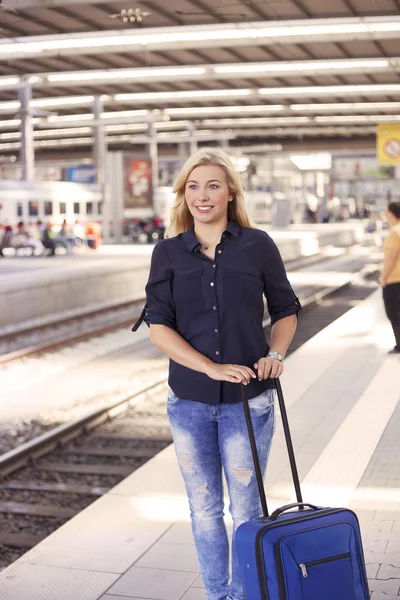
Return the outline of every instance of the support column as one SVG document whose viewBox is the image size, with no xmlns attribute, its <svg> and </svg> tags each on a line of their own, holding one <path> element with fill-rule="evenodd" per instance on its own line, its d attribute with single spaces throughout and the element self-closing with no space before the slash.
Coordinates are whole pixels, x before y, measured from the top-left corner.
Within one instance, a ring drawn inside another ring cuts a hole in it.
<svg viewBox="0 0 400 600">
<path fill-rule="evenodd" d="M 223 150 L 228 153 L 229 151 L 229 140 L 228 136 L 224 137 L 223 137 L 220 142 L 220 145 Z"/>
<path fill-rule="evenodd" d="M 155 191 L 159 185 L 158 162 L 158 155 L 157 132 L 152 123 L 149 123 L 149 127 L 148 132 L 150 137 L 149 148 L 149 152 L 151 161 L 152 169 L 152 193 L 154 198 Z"/>
<path fill-rule="evenodd" d="M 34 147 L 33 130 L 32 113 L 30 104 L 32 96 L 32 90 L 31 86 L 28 82 L 27 78 L 21 78 L 24 84 L 18 91 L 18 95 L 20 103 L 20 115 L 21 123 L 20 127 L 21 135 L 20 161 L 22 170 L 22 180 L 29 181 L 34 181 L 35 173 Z"/>
<path fill-rule="evenodd" d="M 190 145 L 189 143 L 190 149 L 190 156 L 196 153 L 198 148 L 198 146 L 196 136 L 196 128 L 193 122 L 191 120 L 188 125 L 188 130 L 190 137 Z"/>
<path fill-rule="evenodd" d="M 93 104 L 93 111 L 95 123 L 93 127 L 93 159 L 96 175 L 96 181 L 103 189 L 105 184 L 106 160 L 106 153 L 107 149 L 105 132 L 103 123 L 101 121 L 101 115 L 103 111 L 103 103 L 99 96 L 95 96 Z"/>
</svg>

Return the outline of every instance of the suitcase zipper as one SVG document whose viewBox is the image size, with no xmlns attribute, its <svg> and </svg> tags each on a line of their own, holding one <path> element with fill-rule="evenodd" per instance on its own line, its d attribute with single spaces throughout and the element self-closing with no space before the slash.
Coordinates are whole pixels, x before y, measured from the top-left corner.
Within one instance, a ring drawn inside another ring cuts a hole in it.
<svg viewBox="0 0 400 600">
<path fill-rule="evenodd" d="M 302 572 L 303 577 L 306 578 L 308 577 L 308 573 L 307 569 L 310 567 L 334 561 L 339 560 L 346 558 L 348 558 L 352 555 L 350 553 L 347 553 L 343 554 L 326 558 L 307 562 L 308 563 L 301 563 L 298 565 Z"/>
<path fill-rule="evenodd" d="M 256 556 L 257 568 L 260 584 L 261 600 L 270 600 L 269 597 L 266 574 L 264 566 L 264 554 L 262 544 L 262 538 L 267 531 L 281 525 L 281 521 L 276 523 L 268 524 L 259 531 L 256 536 Z M 290 523 L 303 522 L 317 517 L 340 513 L 347 509 L 325 509 L 327 510 L 317 512 L 319 514 L 312 514 L 307 517 L 302 516 L 299 518 L 291 520 Z M 368 590 L 365 570 L 361 564 L 365 589 Z M 277 561 L 277 564 L 279 575 L 281 575 L 281 569 L 280 562 Z"/>
</svg>

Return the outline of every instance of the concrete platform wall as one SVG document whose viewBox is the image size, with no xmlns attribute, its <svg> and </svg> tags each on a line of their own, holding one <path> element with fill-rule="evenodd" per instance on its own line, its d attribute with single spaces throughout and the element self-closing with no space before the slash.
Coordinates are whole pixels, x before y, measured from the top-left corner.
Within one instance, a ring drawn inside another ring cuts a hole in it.
<svg viewBox="0 0 400 600">
<path fill-rule="evenodd" d="M 105 261 L 94 261 L 89 264 L 76 265 L 58 272 L 54 268 L 30 270 L 9 274 L 0 280 L 0 333 L 29 326 L 31 322 L 51 321 L 56 320 L 58 316 L 72 312 L 77 312 L 127 301 L 140 300 L 144 295 L 144 288 L 148 277 L 149 257 L 142 257 L 139 263 L 114 257 Z M 275 239 L 285 262 L 316 254 L 324 247 L 330 245 L 349 246 L 359 241 L 360 232 L 358 226 L 347 225 L 317 227 L 310 230 L 310 226 L 298 227 L 283 231 L 269 230 L 270 235 Z"/>
</svg>

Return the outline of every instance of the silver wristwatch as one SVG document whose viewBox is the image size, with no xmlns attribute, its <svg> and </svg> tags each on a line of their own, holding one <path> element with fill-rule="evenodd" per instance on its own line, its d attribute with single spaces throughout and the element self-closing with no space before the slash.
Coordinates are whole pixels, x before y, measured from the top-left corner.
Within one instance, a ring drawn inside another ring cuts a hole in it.
<svg viewBox="0 0 400 600">
<path fill-rule="evenodd" d="M 278 352 L 268 352 L 267 356 L 270 358 L 278 360 L 281 362 L 284 360 L 282 355 Z"/>
</svg>

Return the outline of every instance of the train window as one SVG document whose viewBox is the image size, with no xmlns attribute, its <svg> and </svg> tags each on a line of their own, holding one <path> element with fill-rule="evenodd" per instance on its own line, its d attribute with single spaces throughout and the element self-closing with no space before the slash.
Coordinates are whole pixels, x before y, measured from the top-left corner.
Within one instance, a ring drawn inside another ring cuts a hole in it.
<svg viewBox="0 0 400 600">
<path fill-rule="evenodd" d="M 23 217 L 23 208 L 22 203 L 17 203 L 17 217 Z"/>
<path fill-rule="evenodd" d="M 60 202 L 60 215 L 65 215 L 66 213 L 66 203 L 64 202 Z"/>
<path fill-rule="evenodd" d="M 38 202 L 34 202 L 30 201 L 28 203 L 28 208 L 29 216 L 38 216 L 39 209 L 38 206 Z"/>
<path fill-rule="evenodd" d="M 51 216 L 53 213 L 53 203 L 50 201 L 45 201 L 44 204 L 44 215 L 47 216 Z"/>
<path fill-rule="evenodd" d="M 74 214 L 80 214 L 80 206 L 79 202 L 75 202 L 73 206 Z"/>
<path fill-rule="evenodd" d="M 91 202 L 87 202 L 86 205 L 86 213 L 89 214 L 93 214 L 93 203 Z"/>
<path fill-rule="evenodd" d="M 103 201 L 99 201 L 101 202 L 98 202 L 98 214 L 101 215 L 103 214 Z"/>
</svg>

